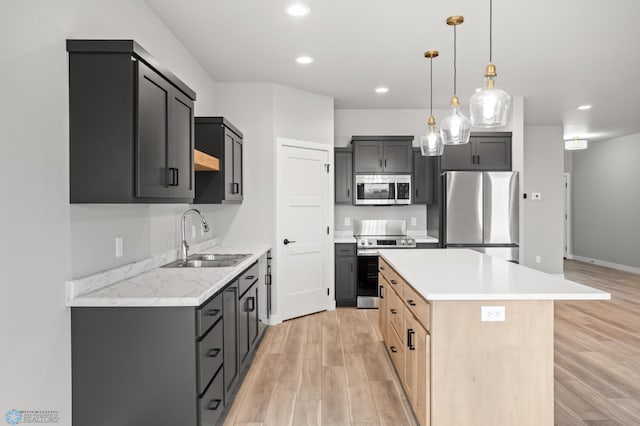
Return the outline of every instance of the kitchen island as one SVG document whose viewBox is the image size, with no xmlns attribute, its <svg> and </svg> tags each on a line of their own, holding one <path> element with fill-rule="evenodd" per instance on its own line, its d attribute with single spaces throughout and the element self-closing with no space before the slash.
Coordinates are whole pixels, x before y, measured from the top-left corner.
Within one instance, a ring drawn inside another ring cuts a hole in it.
<svg viewBox="0 0 640 426">
<path fill-rule="evenodd" d="M 458 425 L 554 425 L 554 343 L 553 320 L 554 300 L 596 300 L 609 299 L 611 294 L 467 249 L 432 249 L 428 250 L 381 250 L 379 270 L 380 296 L 380 328 L 387 349 L 420 424 L 437 426 Z"/>
</svg>

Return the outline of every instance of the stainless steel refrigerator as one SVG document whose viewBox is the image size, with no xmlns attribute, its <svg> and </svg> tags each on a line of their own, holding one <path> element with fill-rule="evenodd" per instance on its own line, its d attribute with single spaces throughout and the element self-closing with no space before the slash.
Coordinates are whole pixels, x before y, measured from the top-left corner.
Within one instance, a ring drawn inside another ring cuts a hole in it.
<svg viewBox="0 0 640 426">
<path fill-rule="evenodd" d="M 440 237 L 445 247 L 466 247 L 512 261 L 518 261 L 519 227 L 519 193 L 517 172 L 445 172 L 443 176 L 443 205 L 440 229 L 441 233 Z"/>
</svg>

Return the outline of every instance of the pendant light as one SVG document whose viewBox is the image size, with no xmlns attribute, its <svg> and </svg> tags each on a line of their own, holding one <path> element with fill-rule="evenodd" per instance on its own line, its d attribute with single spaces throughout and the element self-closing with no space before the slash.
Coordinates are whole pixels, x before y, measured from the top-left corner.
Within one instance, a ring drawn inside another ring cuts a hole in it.
<svg viewBox="0 0 640 426">
<path fill-rule="evenodd" d="M 424 53 L 424 56 L 430 60 L 430 114 L 428 118 L 427 129 L 424 135 L 421 136 L 420 143 L 421 152 L 423 156 L 442 156 L 444 147 L 441 136 L 436 127 L 436 122 L 432 112 L 433 102 L 433 67 L 432 69 L 433 58 L 437 57 L 440 53 L 436 50 L 429 50 Z"/>
<path fill-rule="evenodd" d="M 498 88 L 495 80 L 497 76 L 496 68 L 492 61 L 492 0 L 490 0 L 489 51 L 489 65 L 486 66 L 484 86 L 473 94 L 470 99 L 470 112 L 472 125 L 478 127 L 489 128 L 502 126 L 506 125 L 508 113 L 511 101 L 510 96 L 504 91 Z"/>
<path fill-rule="evenodd" d="M 456 87 L 457 70 L 456 66 L 457 52 L 457 38 L 456 27 L 464 22 L 464 16 L 452 16 L 446 19 L 446 25 L 453 26 L 454 32 L 454 91 L 450 105 L 451 107 L 450 114 L 442 121 L 440 133 L 444 144 L 451 145 L 465 144 L 469 142 L 471 127 L 471 123 L 469 119 L 461 113 L 459 99 L 456 94 L 457 85 Z"/>
</svg>

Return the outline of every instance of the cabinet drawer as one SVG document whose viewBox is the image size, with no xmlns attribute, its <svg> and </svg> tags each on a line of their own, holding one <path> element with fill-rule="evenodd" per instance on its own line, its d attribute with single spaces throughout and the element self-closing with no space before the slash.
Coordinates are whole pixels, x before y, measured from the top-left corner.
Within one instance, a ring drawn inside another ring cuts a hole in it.
<svg viewBox="0 0 640 426">
<path fill-rule="evenodd" d="M 221 295 L 217 295 L 212 299 L 204 304 L 197 312 L 197 336 L 200 337 L 204 335 L 222 316 L 222 299 Z"/>
<path fill-rule="evenodd" d="M 203 392 L 216 372 L 223 363 L 223 323 L 220 321 L 207 333 L 203 340 L 197 343 L 199 360 L 198 369 L 198 395 Z"/>
<path fill-rule="evenodd" d="M 404 342 L 404 331 L 404 323 L 405 307 L 401 299 L 393 292 L 389 291 L 387 294 L 389 311 L 388 312 L 389 317 L 389 321 L 391 325 L 395 330 L 401 338 L 401 342 Z M 387 334 L 392 334 L 389 330 Z"/>
<path fill-rule="evenodd" d="M 402 299 L 403 295 L 404 280 L 396 273 L 394 269 L 389 266 L 383 258 L 379 258 L 379 271 L 385 278 L 390 284 L 390 288 L 392 288 Z"/>
<path fill-rule="evenodd" d="M 221 368 L 217 373 L 213 381 L 205 394 L 198 401 L 198 408 L 200 420 L 199 426 L 215 426 L 224 408 L 223 397 L 223 372 Z"/>
<path fill-rule="evenodd" d="M 406 284 L 404 287 L 404 300 L 408 307 L 418 320 L 425 328 L 429 333 L 431 328 L 431 304 L 422 298 L 410 285 Z"/>
<path fill-rule="evenodd" d="M 390 355 L 399 377 L 404 378 L 405 374 L 404 368 L 405 366 L 405 347 L 396 331 L 392 326 L 388 331 L 388 335 L 389 339 L 387 345 Z"/>
<path fill-rule="evenodd" d="M 335 255 L 338 256 L 354 256 L 356 253 L 356 248 L 355 244 L 350 244 L 338 243 L 340 244 L 335 244 Z"/>
<path fill-rule="evenodd" d="M 240 296 L 246 292 L 251 286 L 251 285 L 257 281 L 259 274 L 259 270 L 258 263 L 256 263 L 253 265 L 240 276 L 239 281 L 239 294 Z"/>
</svg>

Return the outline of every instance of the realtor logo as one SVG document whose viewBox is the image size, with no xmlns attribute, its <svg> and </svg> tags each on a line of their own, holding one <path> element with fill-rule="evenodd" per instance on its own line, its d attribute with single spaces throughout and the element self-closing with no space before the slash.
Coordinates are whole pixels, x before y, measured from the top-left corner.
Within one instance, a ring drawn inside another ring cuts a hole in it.
<svg viewBox="0 0 640 426">
<path fill-rule="evenodd" d="M 22 422 L 23 418 L 21 412 L 14 409 L 7 411 L 6 415 L 5 416 L 6 422 L 11 425 L 15 425 L 21 422 Z"/>
</svg>

